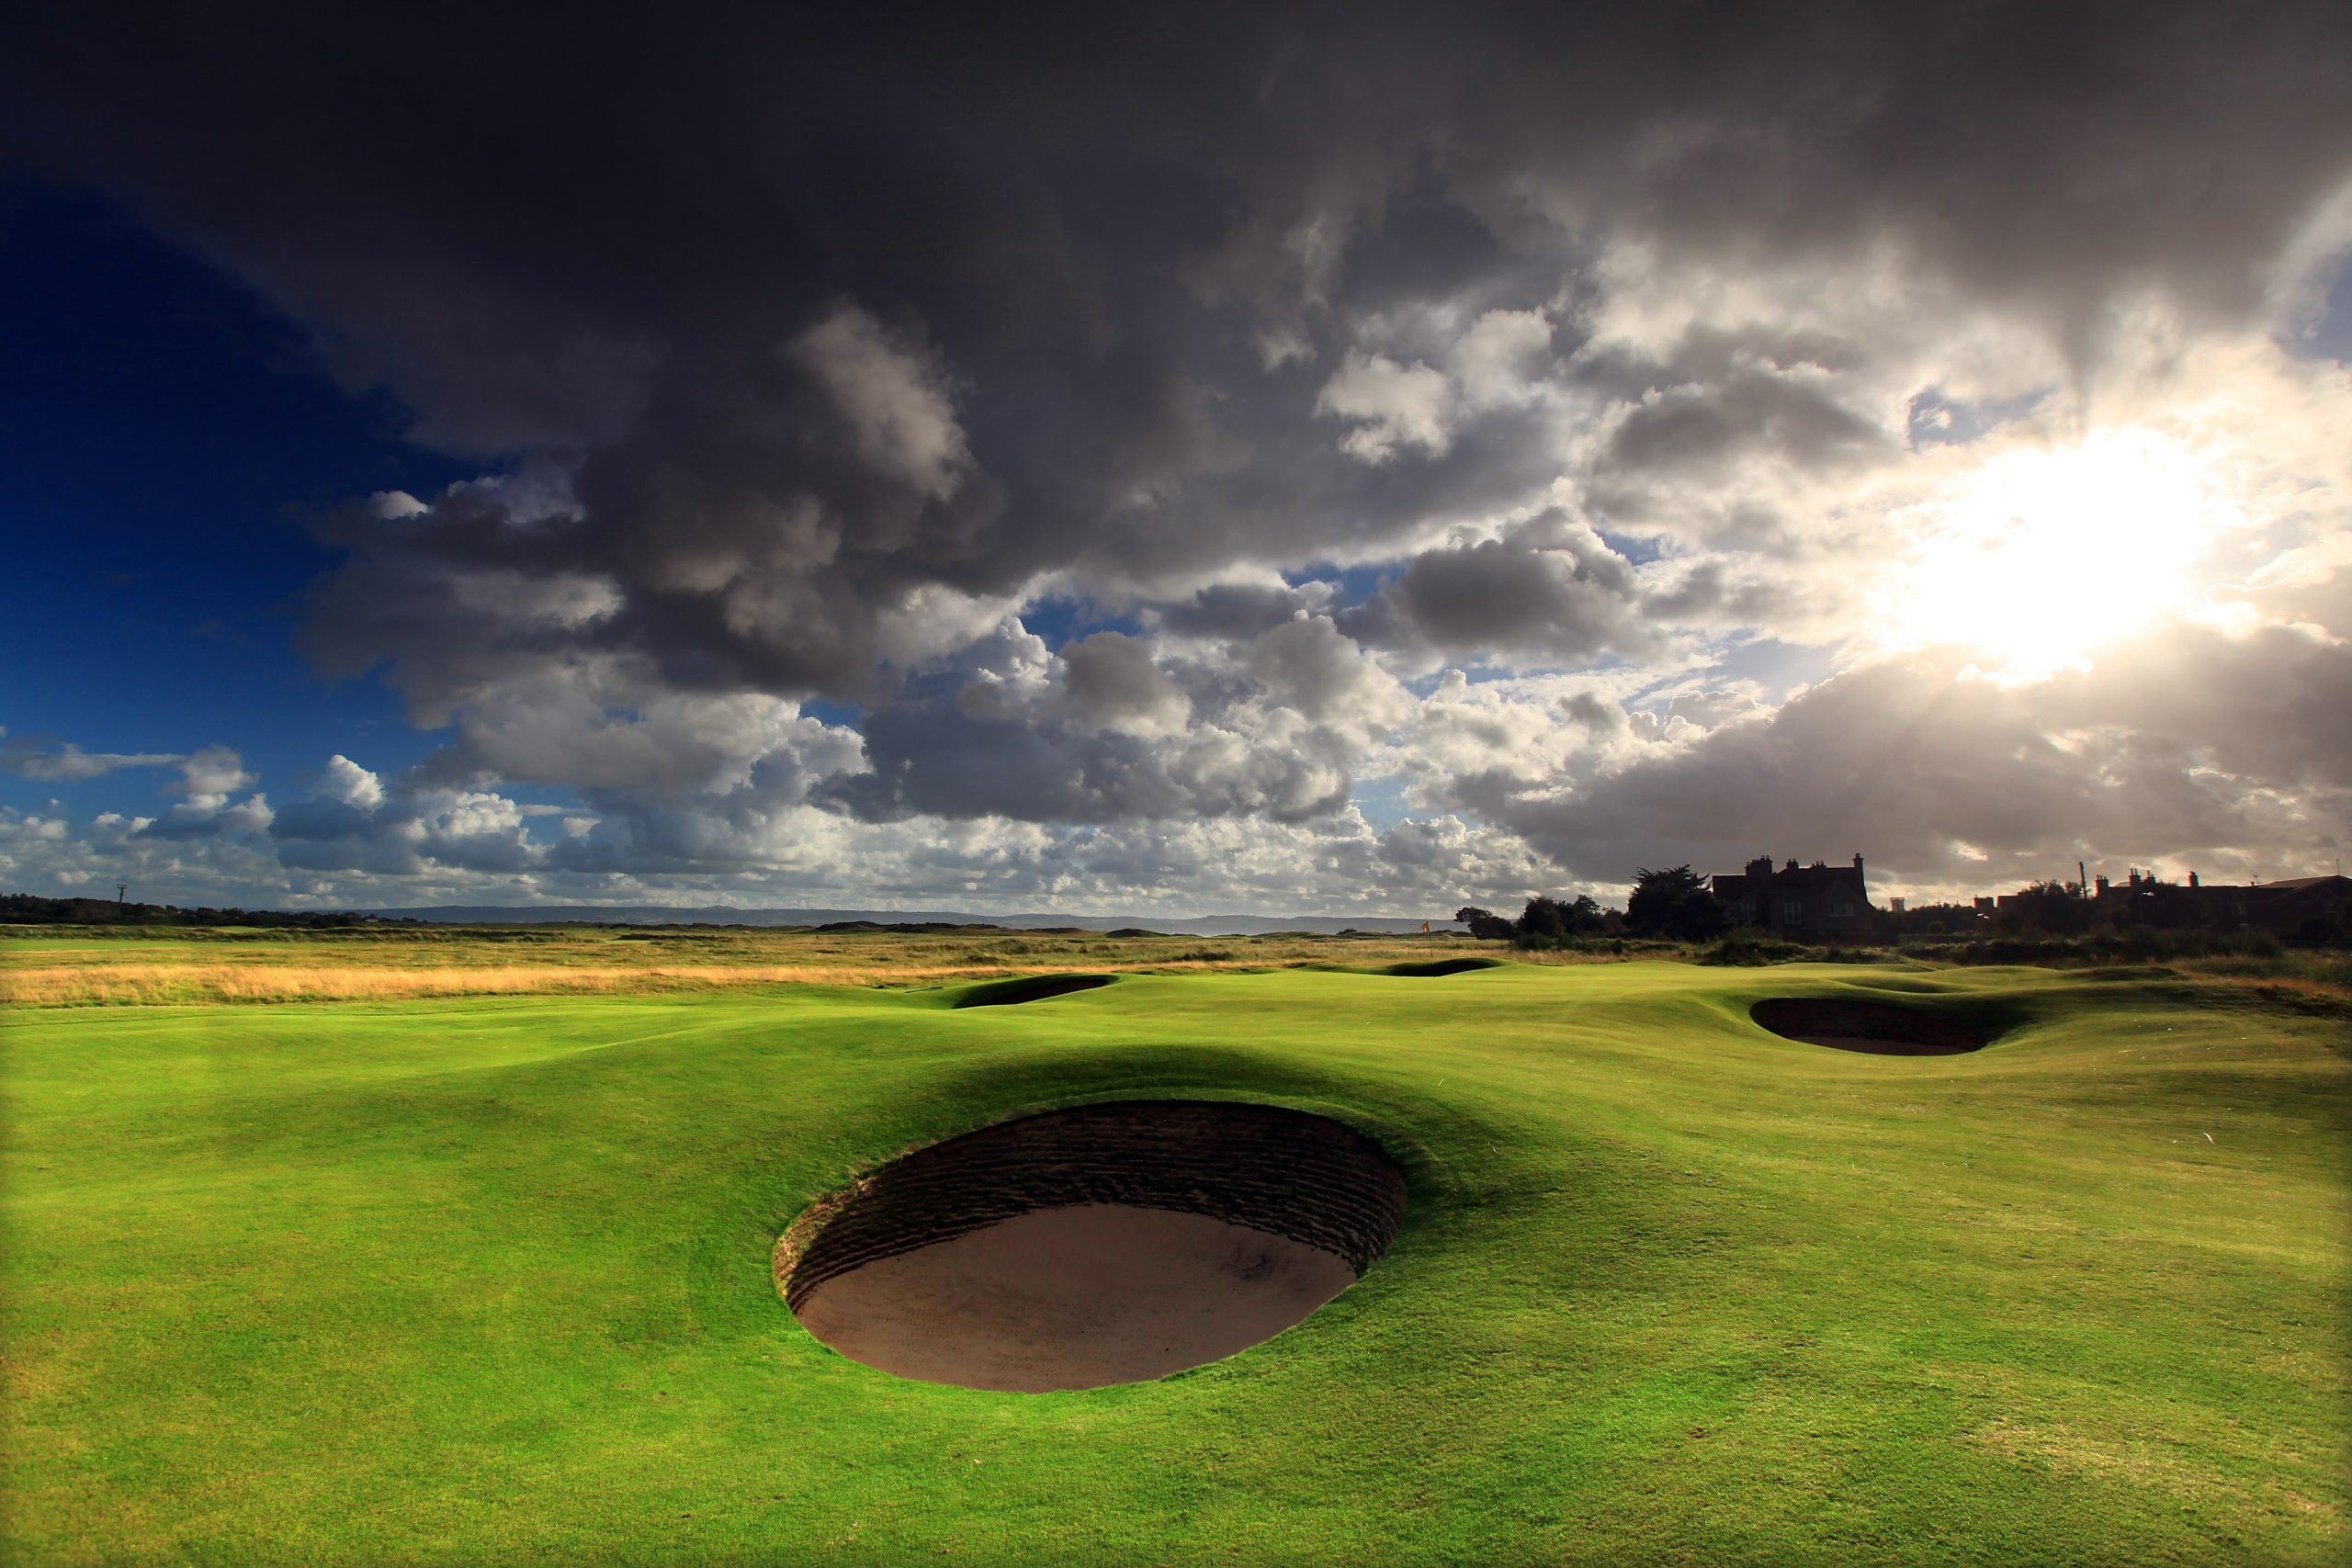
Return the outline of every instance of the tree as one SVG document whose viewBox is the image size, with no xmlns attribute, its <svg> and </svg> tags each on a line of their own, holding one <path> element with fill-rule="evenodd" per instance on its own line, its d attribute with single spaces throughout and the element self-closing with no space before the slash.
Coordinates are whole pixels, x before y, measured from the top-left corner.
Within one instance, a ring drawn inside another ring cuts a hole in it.
<svg viewBox="0 0 2352 1568">
<path fill-rule="evenodd" d="M 2089 928 L 2095 910 L 2076 885 L 2054 880 L 2037 881 L 2017 894 L 2004 897 L 1997 918 L 2003 930 L 2062 933 L 2080 932 Z"/>
<path fill-rule="evenodd" d="M 1482 940 L 1510 940 L 1515 934 L 1514 923 L 1480 907 L 1466 906 L 1454 912 L 1453 919 L 1466 926 L 1472 937 Z"/>
<path fill-rule="evenodd" d="M 1641 868 L 1625 913 L 1627 929 L 1640 934 L 1661 934 L 1687 942 L 1704 942 L 1721 935 L 1730 927 L 1729 914 L 1709 889 L 1705 879 L 1685 865 L 1659 870 Z"/>
<path fill-rule="evenodd" d="M 1639 934 L 1656 934 L 1667 931 L 1677 909 L 1694 895 L 1704 897 L 1709 903 L 1714 902 L 1704 879 L 1686 864 L 1660 870 L 1639 868 L 1636 883 L 1628 900 L 1625 919 L 1627 930 Z M 1685 919 L 1695 921 L 1705 918 L 1695 914 Z"/>
<path fill-rule="evenodd" d="M 1667 914 L 1664 927 L 1666 934 L 1682 941 L 1695 942 L 1711 941 L 1723 935 L 1730 927 L 1729 913 L 1711 891 L 1704 888 L 1684 895 Z"/>
<path fill-rule="evenodd" d="M 1518 937 L 1531 943 L 1545 943 L 1555 942 L 1569 934 L 1571 928 L 1567 907 L 1547 897 L 1538 896 L 1529 899 L 1516 924 Z"/>
<path fill-rule="evenodd" d="M 1543 896 L 1532 897 L 1514 926 L 1517 940 L 1525 946 L 1552 946 L 1575 937 L 1596 935 L 1607 930 L 1607 914 L 1589 895 L 1579 895 L 1566 902 Z"/>
</svg>

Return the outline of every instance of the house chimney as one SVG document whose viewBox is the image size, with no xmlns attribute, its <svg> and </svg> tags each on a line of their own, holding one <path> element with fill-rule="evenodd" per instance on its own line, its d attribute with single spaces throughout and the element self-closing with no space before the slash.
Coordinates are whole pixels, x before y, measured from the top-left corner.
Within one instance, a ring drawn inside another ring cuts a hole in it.
<svg viewBox="0 0 2352 1568">
<path fill-rule="evenodd" d="M 2107 897 L 2110 886 L 2109 880 L 2102 874 L 2095 879 L 2094 886 L 2097 897 L 2100 898 Z"/>
<path fill-rule="evenodd" d="M 1792 873 L 1799 869 L 1799 861 L 1794 857 L 1789 857 L 1783 868 L 1785 872 Z"/>
<path fill-rule="evenodd" d="M 2199 873 L 2192 871 L 2188 874 L 2188 884 L 2189 887 L 2194 888 L 2200 886 Z"/>
</svg>

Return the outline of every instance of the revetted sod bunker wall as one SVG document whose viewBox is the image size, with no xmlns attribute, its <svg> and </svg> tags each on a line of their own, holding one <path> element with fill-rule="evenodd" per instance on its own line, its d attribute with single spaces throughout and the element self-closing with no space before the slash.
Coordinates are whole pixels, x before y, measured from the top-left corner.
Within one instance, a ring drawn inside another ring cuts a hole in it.
<svg viewBox="0 0 2352 1568">
<path fill-rule="evenodd" d="M 1981 1049 L 1988 1043 L 1984 1033 L 1960 1021 L 1916 1009 L 1867 1000 L 1838 998 L 1793 998 L 1759 1000 L 1749 1010 L 1752 1020 L 1761 1028 L 1785 1038 L 1841 1050 L 1889 1055 L 1939 1055 L 1964 1054 Z"/>
<path fill-rule="evenodd" d="M 1104 987 L 1113 983 L 1115 976 L 1080 974 L 1030 976 L 983 984 L 969 988 L 952 1004 L 955 1009 L 1024 1004 Z"/>
<path fill-rule="evenodd" d="M 1505 961 L 1480 956 L 1462 956 L 1433 961 L 1404 962 L 1388 965 L 1383 973 L 1396 977 L 1441 978 L 1484 970 L 1504 967 Z"/>
<path fill-rule="evenodd" d="M 1335 1121 L 1278 1107 L 1220 1101 L 1112 1101 L 1041 1113 L 982 1129 L 914 1152 L 875 1173 L 828 1208 L 806 1215 L 778 1248 L 777 1272 L 787 1303 L 796 1309 L 823 1282 L 869 1263 L 927 1247 L 1038 1209 L 1078 1204 L 1118 1204 L 1195 1213 L 1280 1235 L 1335 1255 L 1359 1274 L 1393 1242 L 1405 1208 L 1403 1177 L 1374 1143 Z"/>
</svg>

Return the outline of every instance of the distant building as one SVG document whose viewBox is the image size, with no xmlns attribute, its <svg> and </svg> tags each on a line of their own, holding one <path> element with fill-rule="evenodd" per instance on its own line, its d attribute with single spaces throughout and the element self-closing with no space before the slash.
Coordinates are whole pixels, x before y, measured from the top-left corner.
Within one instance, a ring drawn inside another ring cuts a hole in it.
<svg viewBox="0 0 2352 1568">
<path fill-rule="evenodd" d="M 2097 904 L 2122 922 L 2160 927 L 2198 927 L 2219 930 L 2261 930 L 2291 932 L 2314 920 L 2328 921 L 2352 897 L 2352 878 L 2333 874 L 2244 885 L 2207 885 L 2192 871 L 2183 885 L 2163 882 L 2152 872 L 2132 868 L 2120 886 L 2101 875 L 2093 882 Z"/>
<path fill-rule="evenodd" d="M 2005 929 L 2023 929 L 2058 934 L 2075 934 L 2089 931 L 2098 915 L 2091 897 L 2076 884 L 2052 881 L 2029 886 L 2012 894 L 2001 895 L 1993 901 L 1997 920 Z"/>
<path fill-rule="evenodd" d="M 1724 907 L 1733 925 L 1752 927 L 1794 940 L 1859 940 L 1870 936 L 1874 913 L 1868 897 L 1863 857 L 1857 853 L 1850 866 L 1831 866 L 1818 861 L 1803 867 L 1793 857 L 1777 871 L 1770 856 L 1749 862 L 1740 874 L 1717 874 L 1710 879 L 1713 895 Z"/>
<path fill-rule="evenodd" d="M 2295 931 L 2310 920 L 2333 919 L 2352 898 L 2352 878 L 2337 874 L 2253 885 L 2249 889 L 2248 908 L 2251 923 L 2266 930 Z"/>
</svg>

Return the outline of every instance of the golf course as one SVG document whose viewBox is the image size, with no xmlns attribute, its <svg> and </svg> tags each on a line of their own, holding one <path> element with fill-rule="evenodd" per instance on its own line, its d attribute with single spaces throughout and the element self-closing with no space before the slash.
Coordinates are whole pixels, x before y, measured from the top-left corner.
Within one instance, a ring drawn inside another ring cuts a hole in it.
<svg viewBox="0 0 2352 1568">
<path fill-rule="evenodd" d="M 996 985 L 941 975 L 534 989 L 518 982 L 245 1001 L 199 987 L 114 1001 L 51 981 L 81 960 L 24 939 L 6 963 L 49 973 L 0 1011 L 5 1121 L 5 1557 L 21 1562 L 684 1562 L 2334 1563 L 2352 1551 L 2352 1035 L 2340 1002 L 2171 972 L 1831 964 L 1716 968 L 1679 962 L 1454 964 L 1470 944 L 1401 941 L 1221 964 L 1168 950 L 1066 964 L 1106 983 Z M 1020 1118 L 1118 1100 L 1261 1107 L 1252 1130 L 1332 1123 L 1402 1177 L 1402 1217 L 1353 1281 L 1295 1324 L 1233 1355 L 1154 1380 L 1029 1393 L 898 1378 L 839 1352 L 801 1325 L 782 1290 L 795 1225 L 910 1152 Z M 1757 1004 L 1766 1018 L 1827 1018 L 1826 1045 L 1758 1026 Z M 1906 1050 L 1869 1048 L 1886 1017 L 1914 1021 Z"/>
</svg>

